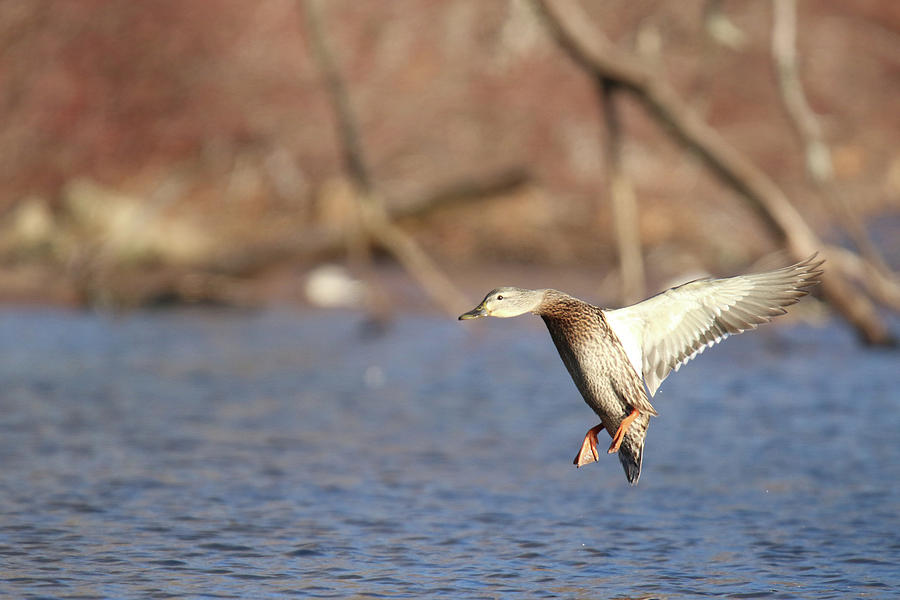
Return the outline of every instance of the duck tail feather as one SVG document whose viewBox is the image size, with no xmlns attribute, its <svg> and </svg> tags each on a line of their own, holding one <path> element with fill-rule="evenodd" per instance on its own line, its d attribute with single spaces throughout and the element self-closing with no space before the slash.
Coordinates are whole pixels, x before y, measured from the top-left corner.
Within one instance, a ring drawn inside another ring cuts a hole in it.
<svg viewBox="0 0 900 600">
<path fill-rule="evenodd" d="M 641 428 L 636 422 L 624 437 L 618 453 L 619 458 L 628 480 L 631 485 L 637 485 L 640 477 L 642 465 L 644 443 L 646 435 L 646 421 Z"/>
</svg>

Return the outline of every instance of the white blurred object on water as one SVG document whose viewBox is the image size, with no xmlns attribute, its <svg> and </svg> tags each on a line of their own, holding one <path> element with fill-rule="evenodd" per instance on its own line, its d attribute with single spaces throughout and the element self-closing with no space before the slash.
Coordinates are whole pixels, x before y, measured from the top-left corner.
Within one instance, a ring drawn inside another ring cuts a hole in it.
<svg viewBox="0 0 900 600">
<path fill-rule="evenodd" d="M 315 268 L 307 276 L 305 287 L 306 298 L 311 303 L 317 306 L 331 308 L 355 308 L 360 307 L 365 303 L 367 295 L 366 285 L 361 281 L 352 277 L 346 269 L 337 265 L 327 264 Z"/>
</svg>

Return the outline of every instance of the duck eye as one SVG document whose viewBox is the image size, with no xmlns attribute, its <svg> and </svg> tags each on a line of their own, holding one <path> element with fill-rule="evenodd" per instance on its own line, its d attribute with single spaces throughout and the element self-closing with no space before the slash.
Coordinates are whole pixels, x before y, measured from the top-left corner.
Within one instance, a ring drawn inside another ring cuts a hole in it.
<svg viewBox="0 0 900 600">
<path fill-rule="evenodd" d="M 503 295 L 498 295 L 497 298 L 498 301 L 503 299 L 504 298 Z"/>
</svg>

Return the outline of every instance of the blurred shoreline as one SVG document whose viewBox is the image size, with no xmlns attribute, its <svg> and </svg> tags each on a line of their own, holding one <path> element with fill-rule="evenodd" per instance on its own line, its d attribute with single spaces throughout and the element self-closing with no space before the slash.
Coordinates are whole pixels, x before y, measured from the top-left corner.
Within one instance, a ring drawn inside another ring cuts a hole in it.
<svg viewBox="0 0 900 600">
<path fill-rule="evenodd" d="M 121 3 L 102 1 L 79 3 L 10 3 L 0 10 L 0 31 L 9 32 L 0 67 L 7 74 L 0 100 L 0 301 L 117 309 L 186 304 L 244 306 L 305 303 L 306 274 L 321 264 L 346 265 L 351 279 L 382 281 L 381 304 L 430 305 L 414 283 L 396 271 L 392 256 L 359 232 L 361 197 L 348 173 L 331 100 L 309 45 L 309 27 L 297 2 Z M 621 294 L 610 189 L 609 142 L 600 99 L 591 80 L 565 57 L 526 2 L 410 2 L 402 11 L 380 4 L 337 1 L 323 4 L 323 27 L 351 102 L 372 184 L 389 216 L 460 289 L 477 295 L 499 283 L 558 287 L 613 305 Z M 875 246 L 895 269 L 900 263 L 900 154 L 896 145 L 900 15 L 896 1 L 798 3 L 796 56 L 802 87 L 829 153 L 832 176 L 825 191 L 809 182 L 802 146 L 781 101 L 770 48 L 773 21 L 767 4 L 692 1 L 680 3 L 628 2 L 582 3 L 587 17 L 619 50 L 652 67 L 692 113 L 766 174 L 823 240 L 847 247 L 848 213 L 867 225 Z M 619 110 L 621 168 L 634 190 L 636 231 L 646 266 L 646 294 L 699 275 L 743 273 L 783 246 L 752 207 L 721 183 L 698 158 L 673 141 L 634 96 L 622 95 Z"/>
</svg>

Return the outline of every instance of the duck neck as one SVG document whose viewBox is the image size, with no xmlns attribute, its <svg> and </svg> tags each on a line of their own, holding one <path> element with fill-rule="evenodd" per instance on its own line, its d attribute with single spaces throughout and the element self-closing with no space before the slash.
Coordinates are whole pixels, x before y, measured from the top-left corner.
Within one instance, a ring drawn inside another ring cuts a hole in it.
<svg viewBox="0 0 900 600">
<path fill-rule="evenodd" d="M 561 310 L 568 300 L 572 299 L 572 297 L 564 293 L 554 289 L 544 289 L 543 293 L 540 301 L 532 312 L 537 315 L 544 317 L 552 317 L 559 316 Z"/>
</svg>

